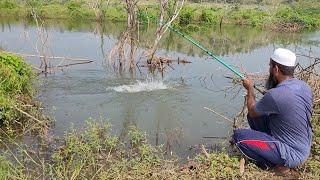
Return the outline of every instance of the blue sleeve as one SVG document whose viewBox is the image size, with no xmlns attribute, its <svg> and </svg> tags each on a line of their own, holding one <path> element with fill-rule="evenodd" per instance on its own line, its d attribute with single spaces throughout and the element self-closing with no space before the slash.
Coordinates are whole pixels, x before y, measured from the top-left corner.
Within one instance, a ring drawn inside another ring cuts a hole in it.
<svg viewBox="0 0 320 180">
<path fill-rule="evenodd" d="M 272 91 L 269 91 L 264 95 L 262 99 L 257 102 L 254 107 L 254 111 L 260 116 L 274 114 L 279 114 L 279 112 L 280 112 L 276 102 L 273 97 L 272 95 Z"/>
</svg>

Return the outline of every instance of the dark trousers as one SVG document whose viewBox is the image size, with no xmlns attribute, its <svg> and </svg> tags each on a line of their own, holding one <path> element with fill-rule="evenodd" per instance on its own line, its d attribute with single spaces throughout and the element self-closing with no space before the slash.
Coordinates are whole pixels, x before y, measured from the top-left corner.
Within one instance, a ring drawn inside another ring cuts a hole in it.
<svg viewBox="0 0 320 180">
<path fill-rule="evenodd" d="M 235 130 L 233 137 L 233 141 L 238 148 L 245 156 L 254 161 L 255 161 L 258 166 L 263 167 L 271 167 L 277 165 L 284 165 L 284 160 L 280 156 L 279 148 L 280 142 L 271 136 L 271 132 L 268 125 L 269 120 L 267 116 L 263 116 L 258 118 L 253 119 L 248 116 L 248 122 L 251 128 L 252 129 L 239 129 Z"/>
</svg>

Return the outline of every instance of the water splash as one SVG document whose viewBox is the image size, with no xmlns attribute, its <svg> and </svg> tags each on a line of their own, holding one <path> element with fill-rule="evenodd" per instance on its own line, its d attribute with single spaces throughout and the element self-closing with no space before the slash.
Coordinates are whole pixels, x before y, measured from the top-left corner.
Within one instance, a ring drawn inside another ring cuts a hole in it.
<svg viewBox="0 0 320 180">
<path fill-rule="evenodd" d="M 148 92 L 158 90 L 168 89 L 170 87 L 163 82 L 163 81 L 151 79 L 148 79 L 144 81 L 140 81 L 138 80 L 135 84 L 129 85 L 123 85 L 111 88 L 113 90 L 117 92 L 134 93 L 147 91 Z"/>
</svg>

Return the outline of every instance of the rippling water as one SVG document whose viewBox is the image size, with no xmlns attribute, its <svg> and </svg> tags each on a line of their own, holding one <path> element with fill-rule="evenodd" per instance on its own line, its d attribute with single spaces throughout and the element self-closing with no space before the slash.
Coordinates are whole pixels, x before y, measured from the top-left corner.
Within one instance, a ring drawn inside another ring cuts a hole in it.
<svg viewBox="0 0 320 180">
<path fill-rule="evenodd" d="M 110 87 L 106 90 L 111 89 L 120 93 L 130 93 L 147 92 L 160 90 L 164 90 L 170 88 L 170 87 L 161 80 L 147 79 L 143 81 L 141 81 L 137 80 L 136 83 L 127 85 L 122 85 L 114 87 Z"/>
</svg>

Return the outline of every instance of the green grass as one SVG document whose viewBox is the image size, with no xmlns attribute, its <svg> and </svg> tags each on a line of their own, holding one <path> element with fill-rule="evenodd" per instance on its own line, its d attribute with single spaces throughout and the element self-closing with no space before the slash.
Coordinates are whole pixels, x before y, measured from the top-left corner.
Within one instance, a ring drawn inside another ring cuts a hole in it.
<svg viewBox="0 0 320 180">
<path fill-rule="evenodd" d="M 34 76 L 30 65 L 26 64 L 22 58 L 14 55 L 0 52 L 0 121 L 2 130 L 4 130 L 9 134 L 14 136 L 17 135 L 13 132 L 20 129 L 16 127 L 22 128 L 25 123 L 27 126 L 31 126 L 34 124 L 27 115 L 20 112 L 23 111 L 31 115 L 40 119 L 44 117 L 39 112 L 39 106 L 33 99 L 34 90 L 32 84 L 32 80 Z M 41 128 L 38 126 L 34 126 L 34 128 Z M 28 108 L 25 107 L 28 106 Z"/>
<path fill-rule="evenodd" d="M 282 179 L 282 177 L 276 175 L 271 171 L 263 171 L 250 162 L 246 163 L 244 174 L 241 175 L 239 169 L 241 156 L 224 152 L 211 152 L 208 157 L 200 154 L 183 163 L 175 156 L 165 156 L 161 146 L 153 146 L 147 141 L 146 134 L 134 127 L 131 127 L 125 139 L 121 139 L 117 136 L 110 135 L 110 124 L 105 121 L 88 120 L 84 129 L 70 130 L 66 132 L 64 137 L 56 140 L 54 144 L 49 145 L 50 152 L 35 146 L 20 146 L 16 148 L 19 150 L 14 153 L 7 151 L 0 156 L 0 176 L 12 179 L 32 179 L 37 176 L 46 179 L 149 179 L 237 179 L 241 178 L 246 179 Z M 312 156 L 305 164 L 297 169 L 299 176 L 294 178 L 315 179 L 320 178 L 319 163 L 319 146 L 314 146 L 312 150 Z M 319 136 L 316 135 L 315 141 L 319 141 Z M 317 133 L 320 133 L 317 128 Z"/>
<path fill-rule="evenodd" d="M 20 115 L 14 111 L 12 107 L 18 104 L 17 99 L 24 97 L 30 97 L 32 94 L 32 87 L 31 82 L 32 74 L 30 66 L 25 64 L 20 57 L 13 56 L 9 54 L 0 53 L 0 85 L 1 83 L 0 90 L 0 121 L 4 124 L 9 128 L 10 128 L 15 120 L 19 119 Z"/>
<path fill-rule="evenodd" d="M 267 13 L 267 12 L 256 9 L 240 9 L 242 10 L 238 10 L 231 14 L 231 19 L 237 24 L 241 24 L 248 25 L 256 27 L 261 27 L 266 24 L 271 23 L 271 19 L 270 16 L 272 15 Z"/>
<path fill-rule="evenodd" d="M 124 179 L 128 178 L 137 179 L 170 179 L 198 177 L 201 178 L 213 177 L 226 178 L 232 178 L 239 177 L 238 170 L 239 162 L 237 157 L 231 157 L 225 153 L 212 153 L 208 159 L 201 155 L 197 156 L 193 161 L 193 165 L 187 164 L 180 166 L 177 157 L 165 158 L 164 153 L 160 147 L 153 146 L 149 144 L 144 133 L 131 126 L 127 136 L 127 140 L 121 140 L 116 136 L 110 135 L 110 124 L 103 122 L 98 122 L 90 120 L 86 123 L 86 128 L 77 131 L 73 130 L 68 131 L 58 144 L 62 144 L 53 149 L 50 157 L 41 162 L 42 156 L 34 156 L 25 152 L 33 152 L 29 148 L 23 147 L 16 154 L 8 153 L 0 157 L 0 173 L 4 177 L 13 178 L 32 179 L 32 177 L 40 177 L 48 179 L 52 178 L 61 179 L 89 179 L 93 178 L 100 179 Z M 17 157 L 16 162 L 9 161 L 14 155 Z M 31 171 L 34 167 L 38 171 Z M 25 162 L 20 164 L 17 161 Z"/>
<path fill-rule="evenodd" d="M 319 27 L 320 21 L 320 13 L 319 15 L 320 10 L 319 9 L 315 9 L 311 7 L 307 8 L 299 7 L 300 6 L 296 7 L 283 7 L 278 9 L 275 15 L 275 18 L 279 23 L 284 22 L 282 23 L 298 24 L 304 27 L 309 29 L 311 28 L 315 28 Z"/>
<path fill-rule="evenodd" d="M 280 3 L 275 6 L 265 4 L 264 6 L 239 4 L 222 4 L 206 3 L 206 5 L 191 3 L 185 5 L 176 21 L 176 23 L 182 26 L 189 25 L 198 25 L 202 26 L 219 24 L 222 19 L 223 23 L 243 25 L 265 28 L 272 28 L 280 30 L 293 26 L 297 26 L 295 30 L 304 29 L 312 29 L 320 27 L 320 2 L 307 2 L 301 2 L 293 4 L 288 4 Z M 96 20 L 95 10 L 89 7 L 88 3 L 84 1 L 77 1 L 71 0 L 64 3 L 50 2 L 52 3 L 35 3 L 33 7 L 42 18 L 51 18 L 70 19 L 75 21 L 88 20 Z M 30 7 L 23 4 L 13 3 L 9 1 L 3 1 L 0 5 L 0 16 L 9 16 L 30 17 Z M 111 3 L 103 7 L 104 16 L 106 20 L 121 21 L 126 21 L 127 16 L 124 3 L 113 1 Z M 138 12 L 138 19 L 143 22 L 153 21 L 158 17 L 159 9 L 158 4 L 154 3 L 139 3 Z"/>
</svg>

